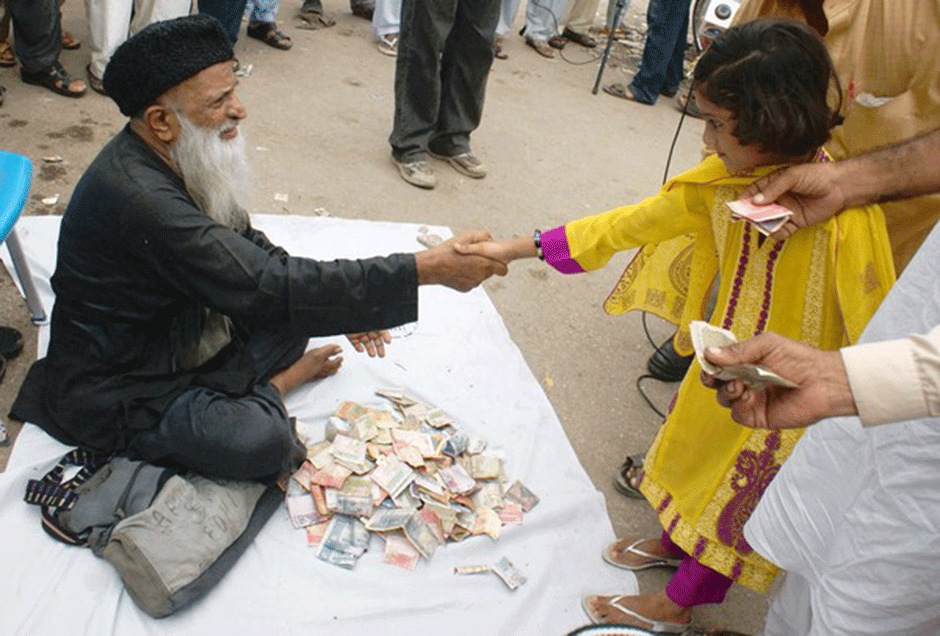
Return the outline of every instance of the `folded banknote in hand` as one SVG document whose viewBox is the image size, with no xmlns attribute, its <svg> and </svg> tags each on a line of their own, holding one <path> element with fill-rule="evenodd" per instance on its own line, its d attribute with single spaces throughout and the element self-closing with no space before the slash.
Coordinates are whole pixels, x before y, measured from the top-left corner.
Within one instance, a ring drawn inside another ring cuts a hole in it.
<svg viewBox="0 0 940 636">
<path fill-rule="evenodd" d="M 737 338 L 732 332 L 709 324 L 703 321 L 691 321 L 690 326 L 691 336 L 696 356 L 703 370 L 710 375 L 722 380 L 738 379 L 747 385 L 757 388 L 772 385 L 795 389 L 798 385 L 759 365 L 741 365 L 729 367 L 719 367 L 707 361 L 703 353 L 707 348 L 712 347 L 722 348 L 737 342 Z"/>
</svg>

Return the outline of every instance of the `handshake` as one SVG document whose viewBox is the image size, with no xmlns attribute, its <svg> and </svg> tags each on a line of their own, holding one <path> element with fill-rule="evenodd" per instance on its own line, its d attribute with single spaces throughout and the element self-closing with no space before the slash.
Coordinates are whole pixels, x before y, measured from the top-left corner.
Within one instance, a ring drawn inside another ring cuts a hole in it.
<svg viewBox="0 0 940 636">
<path fill-rule="evenodd" d="M 462 292 L 469 291 L 494 274 L 504 276 L 508 271 L 508 263 L 519 258 L 534 257 L 538 255 L 532 238 L 511 239 L 504 241 L 495 241 L 487 231 L 476 231 L 464 233 L 437 246 L 417 253 L 416 258 L 419 284 L 438 284 L 447 286 Z"/>
</svg>

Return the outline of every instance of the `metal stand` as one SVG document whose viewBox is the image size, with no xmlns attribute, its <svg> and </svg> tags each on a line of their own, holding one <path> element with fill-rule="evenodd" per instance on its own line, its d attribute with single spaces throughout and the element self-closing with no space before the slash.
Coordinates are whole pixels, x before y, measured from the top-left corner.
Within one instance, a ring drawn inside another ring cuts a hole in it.
<svg viewBox="0 0 940 636">
<path fill-rule="evenodd" d="M 15 271 L 22 287 L 27 304 L 32 316 L 32 322 L 36 324 L 45 324 L 47 316 L 42 305 L 39 294 L 36 288 L 29 270 L 26 259 L 21 247 L 14 228 L 11 228 L 4 242 L 8 248 Z"/>
<path fill-rule="evenodd" d="M 592 93 L 596 95 L 601 84 L 603 73 L 607 62 L 614 38 L 614 34 L 620 23 L 625 6 L 625 0 L 616 0 L 615 11 L 612 24 L 609 27 L 609 32 L 605 48 L 604 49 L 600 65 Z"/>
</svg>

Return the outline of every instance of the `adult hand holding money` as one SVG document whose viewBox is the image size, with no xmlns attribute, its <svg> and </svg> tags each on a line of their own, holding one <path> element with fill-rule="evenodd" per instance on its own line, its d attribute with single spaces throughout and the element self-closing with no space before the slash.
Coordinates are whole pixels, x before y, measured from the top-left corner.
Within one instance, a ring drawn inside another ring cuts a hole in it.
<svg viewBox="0 0 940 636">
<path fill-rule="evenodd" d="M 776 385 L 749 386 L 739 379 L 724 380 L 703 369 L 701 380 L 706 386 L 717 389 L 717 399 L 721 405 L 731 409 L 732 418 L 740 424 L 757 428 L 797 428 L 806 426 L 826 417 L 840 415 L 851 415 L 857 412 L 840 353 L 836 351 L 823 351 L 772 333 L 765 333 L 745 341 L 716 347 L 709 344 L 701 351 L 707 363 L 714 368 L 726 370 L 744 365 L 756 365 L 792 380 L 797 386 L 791 389 Z"/>
<path fill-rule="evenodd" d="M 736 336 L 730 331 L 714 326 L 702 321 L 691 321 L 690 326 L 691 337 L 697 358 L 704 371 L 720 380 L 739 380 L 749 386 L 757 388 L 767 385 L 774 385 L 789 388 L 797 388 L 796 384 L 767 369 L 755 364 L 717 365 L 710 363 L 704 355 L 705 349 L 726 347 L 737 342 Z"/>
</svg>

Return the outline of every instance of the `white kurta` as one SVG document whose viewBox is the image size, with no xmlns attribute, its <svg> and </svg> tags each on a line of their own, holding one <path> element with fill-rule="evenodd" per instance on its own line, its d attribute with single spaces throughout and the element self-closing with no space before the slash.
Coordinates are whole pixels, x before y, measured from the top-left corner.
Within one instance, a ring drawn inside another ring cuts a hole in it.
<svg viewBox="0 0 940 636">
<path fill-rule="evenodd" d="M 934 417 L 863 428 L 856 416 L 826 420 L 810 428 L 767 490 L 745 528 L 745 537 L 759 553 L 788 571 L 783 587 L 774 600 L 765 625 L 764 636 L 898 636 L 902 635 L 935 636 L 940 632 L 940 420 Z M 929 331 L 940 322 L 940 229 L 935 227 L 868 326 L 860 342 L 876 342 Z"/>
</svg>

